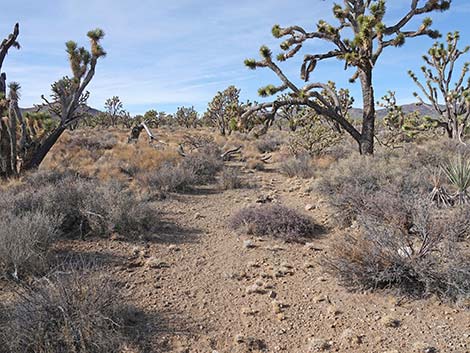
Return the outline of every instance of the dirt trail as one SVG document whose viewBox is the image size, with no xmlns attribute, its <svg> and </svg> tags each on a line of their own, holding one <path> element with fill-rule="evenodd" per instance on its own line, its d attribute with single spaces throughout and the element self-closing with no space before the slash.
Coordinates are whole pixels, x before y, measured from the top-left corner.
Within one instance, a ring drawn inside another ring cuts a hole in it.
<svg viewBox="0 0 470 353">
<path fill-rule="evenodd" d="M 256 183 L 259 187 L 221 192 L 214 187 L 204 188 L 193 194 L 172 197 L 159 204 L 168 223 L 155 241 L 132 244 L 117 240 L 71 244 L 72 249 L 88 252 L 98 251 L 111 257 L 109 265 L 130 292 L 135 303 L 148 313 L 150 319 L 141 334 L 151 337 L 145 344 L 150 351 L 222 353 L 231 352 L 255 352 L 259 351 L 301 353 L 326 351 L 339 352 L 451 352 L 470 353 L 470 313 L 450 307 L 432 299 L 424 301 L 398 300 L 382 293 L 350 293 L 324 274 L 317 260 L 327 252 L 328 239 L 335 234 L 325 234 L 322 239 L 312 240 L 313 246 L 288 244 L 274 240 L 251 238 L 253 247 L 244 242 L 248 237 L 238 236 L 227 228 L 227 220 L 236 210 L 254 203 L 260 195 L 271 195 L 284 204 L 312 216 L 320 224 L 325 224 L 327 218 L 321 208 L 306 212 L 305 205 L 317 201 L 305 192 L 306 181 L 287 179 L 270 171 L 245 174 L 246 179 Z"/>
</svg>

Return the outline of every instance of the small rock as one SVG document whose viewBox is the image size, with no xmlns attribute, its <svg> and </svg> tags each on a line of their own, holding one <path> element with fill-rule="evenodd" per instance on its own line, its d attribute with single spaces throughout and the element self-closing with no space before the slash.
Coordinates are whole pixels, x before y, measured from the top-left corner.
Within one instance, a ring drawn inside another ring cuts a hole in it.
<svg viewBox="0 0 470 353">
<path fill-rule="evenodd" d="M 251 261 L 247 262 L 247 267 L 252 268 L 260 268 L 260 264 L 258 262 L 254 261 Z"/>
<path fill-rule="evenodd" d="M 274 198 L 272 196 L 268 195 L 260 195 L 255 202 L 258 203 L 262 203 L 262 204 L 266 203 L 270 203 L 274 201 Z"/>
<path fill-rule="evenodd" d="M 246 249 L 251 249 L 256 247 L 251 240 L 245 240 L 243 243 L 243 247 Z"/>
<path fill-rule="evenodd" d="M 364 335 L 359 335 L 355 333 L 352 329 L 348 328 L 349 329 L 344 330 L 340 336 L 341 339 L 346 342 L 350 344 L 354 344 L 359 345 L 363 343 L 363 339 Z"/>
<path fill-rule="evenodd" d="M 307 211 L 310 211 L 314 209 L 315 207 L 315 206 L 311 204 L 307 204 L 305 207 L 306 212 Z"/>
<path fill-rule="evenodd" d="M 174 245 L 169 245 L 168 248 L 168 250 L 178 252 L 176 251 L 180 251 L 180 248 L 173 244 Z"/>
<path fill-rule="evenodd" d="M 327 311 L 329 312 L 327 313 L 335 317 L 341 315 L 342 313 L 343 312 L 336 307 L 332 305 L 330 306 L 329 306 Z"/>
<path fill-rule="evenodd" d="M 277 297 L 277 293 L 274 291 L 270 291 L 269 293 L 269 297 L 273 299 L 275 299 Z"/>
<path fill-rule="evenodd" d="M 169 268 L 170 266 L 166 263 L 160 260 L 155 257 L 150 257 L 145 263 L 146 266 L 150 268 L 155 269 Z"/>
<path fill-rule="evenodd" d="M 242 313 L 243 314 L 247 316 L 254 316 L 260 311 L 250 308 L 246 307 L 241 309 Z"/>
<path fill-rule="evenodd" d="M 309 344 L 308 346 L 309 352 L 320 352 L 330 350 L 332 347 L 332 342 L 324 339 L 317 338 L 313 338 L 309 340 Z"/>
<path fill-rule="evenodd" d="M 305 248 L 309 249 L 308 250 L 320 251 L 324 250 L 320 248 L 314 243 L 309 242 L 305 244 Z"/>
<path fill-rule="evenodd" d="M 252 337 L 244 336 L 240 334 L 236 336 L 235 341 L 238 344 L 244 344 L 251 350 L 262 350 L 266 348 L 266 344 L 262 340 Z"/>
<path fill-rule="evenodd" d="M 423 342 L 417 342 L 413 344 L 413 351 L 417 353 L 436 353 L 439 351 L 434 347 L 430 346 L 430 345 Z"/>
<path fill-rule="evenodd" d="M 266 294 L 266 290 L 262 287 L 257 284 L 254 284 L 246 288 L 245 292 L 248 294 Z"/>
<path fill-rule="evenodd" d="M 311 262 L 308 262 L 304 263 L 303 267 L 306 269 L 310 269 L 315 268 L 315 263 Z"/>
<path fill-rule="evenodd" d="M 203 216 L 199 213 L 195 213 L 194 215 L 194 219 L 196 220 L 200 219 L 205 217 Z"/>
<path fill-rule="evenodd" d="M 390 316 L 386 316 L 380 319 L 380 320 L 384 326 L 393 328 L 397 328 L 399 327 L 401 323 L 400 320 L 399 320 L 394 317 Z"/>
<path fill-rule="evenodd" d="M 271 305 L 272 305 L 273 312 L 276 314 L 278 314 L 282 313 L 282 308 L 280 303 L 276 301 L 272 301 Z"/>
</svg>

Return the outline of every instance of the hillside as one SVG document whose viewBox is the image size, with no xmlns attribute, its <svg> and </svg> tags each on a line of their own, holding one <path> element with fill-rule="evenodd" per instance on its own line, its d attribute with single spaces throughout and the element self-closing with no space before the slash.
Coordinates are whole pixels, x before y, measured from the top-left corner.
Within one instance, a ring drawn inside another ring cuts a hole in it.
<svg viewBox="0 0 470 353">
<path fill-rule="evenodd" d="M 44 105 L 37 105 L 39 106 L 25 108 L 21 108 L 21 110 L 23 114 L 31 112 L 38 112 L 38 111 L 42 112 L 46 112 L 47 110 L 46 106 Z M 82 108 L 82 112 L 83 111 L 90 115 L 95 116 L 102 112 L 101 111 L 97 109 L 93 108 L 89 106 L 86 106 Z"/>
<path fill-rule="evenodd" d="M 432 106 L 428 104 L 420 105 L 412 103 L 413 104 L 407 104 L 402 106 L 403 112 L 406 113 L 411 113 L 417 111 L 423 116 L 427 116 L 436 117 L 437 115 Z M 362 109 L 358 108 L 353 108 L 350 110 L 350 114 L 353 119 L 358 119 L 362 117 Z M 377 109 L 377 115 L 378 119 L 383 119 L 386 115 L 386 109 Z"/>
</svg>

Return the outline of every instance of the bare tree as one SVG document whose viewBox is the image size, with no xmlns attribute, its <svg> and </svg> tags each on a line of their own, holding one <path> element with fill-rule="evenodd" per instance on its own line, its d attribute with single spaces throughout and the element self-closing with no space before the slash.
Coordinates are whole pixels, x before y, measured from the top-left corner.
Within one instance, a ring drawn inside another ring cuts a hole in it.
<svg viewBox="0 0 470 353">
<path fill-rule="evenodd" d="M 426 18 L 418 29 L 410 30 L 405 28 L 415 16 L 437 11 L 444 11 L 450 7 L 451 1 L 437 0 L 410 0 L 410 9 L 394 24 L 388 25 L 383 22 L 386 11 L 386 0 L 344 0 L 343 5 L 335 4 L 333 8 L 334 17 L 339 21 L 338 25 L 334 26 L 323 20 L 318 21 L 316 30 L 311 32 L 299 26 L 282 27 L 275 25 L 272 30 L 274 37 L 279 38 L 288 37 L 280 46 L 283 51 L 276 59 L 281 62 L 292 58 L 301 51 L 305 43 L 317 39 L 331 44 L 332 49 L 326 52 L 305 55 L 300 71 L 300 76 L 307 84 L 302 87 L 294 83 L 273 59 L 271 50 L 265 46 L 260 48 L 261 60 L 247 59 L 244 64 L 252 69 L 267 67 L 277 75 L 281 82 L 279 86 L 270 85 L 259 90 L 260 96 L 268 96 L 287 91 L 290 99 L 278 100 L 268 103 L 263 103 L 244 113 L 248 115 L 255 110 L 267 109 L 267 117 L 273 119 L 278 109 L 287 105 L 299 105 L 308 106 L 323 116 L 339 125 L 357 141 L 361 153 L 372 154 L 374 150 L 375 120 L 376 116 L 373 83 L 373 72 L 379 58 L 385 48 L 402 46 L 406 39 L 420 36 L 439 37 L 439 32 L 430 29 L 433 20 Z M 346 68 L 354 68 L 355 72 L 351 78 L 351 83 L 358 79 L 361 83 L 363 106 L 362 127 L 359 129 L 349 122 L 339 108 L 339 98 L 327 84 L 319 82 L 310 83 L 310 77 L 319 62 L 333 58 L 344 61 Z"/>
<path fill-rule="evenodd" d="M 467 76 L 470 68 L 470 62 L 464 63 L 459 76 L 454 81 L 456 65 L 459 59 L 470 51 L 470 45 L 461 50 L 457 48 L 460 37 L 459 32 L 447 34 L 447 46 L 443 43 L 435 43 L 428 51 L 428 55 L 423 56 L 426 65 L 421 68 L 426 83 L 421 83 L 415 73 L 410 70 L 409 74 L 420 89 L 425 98 L 416 93 L 413 94 L 424 104 L 425 100 L 430 103 L 439 116 L 431 120 L 435 126 L 444 128 L 447 133 L 449 138 L 462 140 L 465 131 L 469 124 L 470 110 L 470 78 Z"/>
</svg>

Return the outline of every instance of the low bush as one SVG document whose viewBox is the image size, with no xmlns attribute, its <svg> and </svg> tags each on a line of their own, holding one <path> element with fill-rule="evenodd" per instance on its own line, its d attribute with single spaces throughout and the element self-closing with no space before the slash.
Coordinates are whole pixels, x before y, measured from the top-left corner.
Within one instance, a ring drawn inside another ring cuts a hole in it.
<svg viewBox="0 0 470 353">
<path fill-rule="evenodd" d="M 61 221 L 59 229 L 60 236 L 71 237 L 92 235 L 101 236 L 108 236 L 114 233 L 133 238 L 138 237 L 151 230 L 158 222 L 158 214 L 151 203 L 140 199 L 122 184 L 116 182 L 102 183 L 92 179 L 86 179 L 74 176 L 68 176 L 61 178 L 54 175 L 53 179 L 43 178 L 36 179 L 31 185 L 27 184 L 0 194 L 0 216 L 8 210 L 20 218 L 26 213 L 39 211 L 48 216 Z"/>
<path fill-rule="evenodd" d="M 200 151 L 187 156 L 178 162 L 169 162 L 165 163 L 154 172 L 146 174 L 146 183 L 150 186 L 160 191 L 169 192 L 185 192 L 194 188 L 194 186 L 207 184 L 215 181 L 217 173 L 221 171 L 223 167 L 223 163 L 218 150 L 212 147 L 208 147 Z"/>
<path fill-rule="evenodd" d="M 20 215 L 17 215 L 12 212 L 6 211 L 0 213 L 0 276 L 10 279 L 19 280 L 26 276 L 42 274 L 48 268 L 50 257 L 50 247 L 57 237 L 60 220 L 58 216 L 52 216 L 39 211 L 27 211 Z"/>
<path fill-rule="evenodd" d="M 313 177 L 315 173 L 315 169 L 313 165 L 311 157 L 306 154 L 304 154 L 297 157 L 292 157 L 287 159 L 280 163 L 280 172 L 290 177 L 298 177 L 306 179 Z"/>
<path fill-rule="evenodd" d="M 124 330 L 128 324 L 126 320 L 126 303 L 118 286 L 106 276 L 91 274 L 85 274 L 75 271 L 68 271 L 59 275 L 55 275 L 49 280 L 20 291 L 18 297 L 6 311 L 6 319 L 2 324 L 0 332 L 4 342 L 5 353 L 47 353 L 82 352 L 99 353 L 120 352 L 127 342 L 126 334 Z"/>
<path fill-rule="evenodd" d="M 194 186 L 195 178 L 193 171 L 184 168 L 178 164 L 168 162 L 164 164 L 153 173 L 148 173 L 146 177 L 146 183 L 151 187 L 164 192 L 182 192 L 189 191 Z"/>
<path fill-rule="evenodd" d="M 256 146 L 257 150 L 261 153 L 270 153 L 278 151 L 281 147 L 283 143 L 282 139 L 279 139 L 281 138 L 275 136 L 269 135 L 256 141 Z"/>
<path fill-rule="evenodd" d="M 219 182 L 221 189 L 225 190 L 236 189 L 242 188 L 244 185 L 243 181 L 238 170 L 234 168 L 224 168 L 220 176 L 219 181 Z"/>
<path fill-rule="evenodd" d="M 181 167 L 186 170 L 192 172 L 194 179 L 193 183 L 196 185 L 201 185 L 209 183 L 215 181 L 215 177 L 217 173 L 221 171 L 223 167 L 223 162 L 220 156 L 220 151 L 212 149 L 205 149 L 205 150 L 190 155 L 183 159 L 181 163 Z"/>
<path fill-rule="evenodd" d="M 411 162 L 394 151 L 383 154 L 378 154 L 372 157 L 354 155 L 347 159 L 336 162 L 313 183 L 312 190 L 325 197 L 332 211 L 332 218 L 336 225 L 343 227 L 350 226 L 360 212 L 367 207 L 368 200 L 381 191 L 392 190 L 398 194 L 409 195 L 428 195 L 433 187 L 429 181 L 430 172 L 424 168 L 416 169 Z"/>
<path fill-rule="evenodd" d="M 261 236 L 269 236 L 295 242 L 304 240 L 307 238 L 315 237 L 318 233 L 319 228 L 310 218 L 284 206 L 280 205 L 263 205 L 259 206 L 249 207 L 241 210 L 230 219 L 229 224 L 232 229 L 243 231 L 250 235 Z"/>
<path fill-rule="evenodd" d="M 341 280 L 344 285 L 356 289 L 394 289 L 403 294 L 419 297 L 423 297 L 434 294 L 451 301 L 466 300 L 470 298 L 470 254 L 464 251 L 462 244 L 456 242 L 452 232 L 454 227 L 449 214 L 438 209 L 427 199 L 413 198 L 404 201 L 401 195 L 394 197 L 390 194 L 369 202 L 358 218 L 358 233 L 351 233 L 336 239 L 331 247 L 331 253 L 325 260 L 326 269 Z"/>
</svg>

